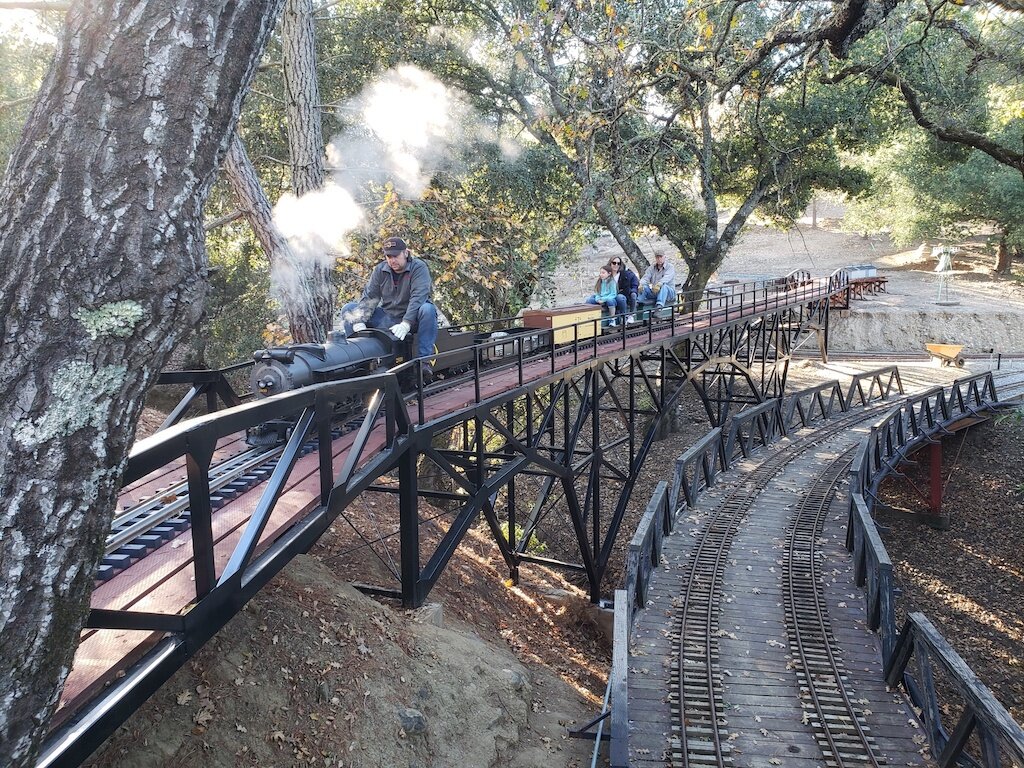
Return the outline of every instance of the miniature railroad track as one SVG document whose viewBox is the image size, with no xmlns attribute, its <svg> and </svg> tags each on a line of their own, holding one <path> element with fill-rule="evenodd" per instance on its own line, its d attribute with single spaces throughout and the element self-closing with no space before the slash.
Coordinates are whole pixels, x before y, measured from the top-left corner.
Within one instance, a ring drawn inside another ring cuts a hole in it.
<svg viewBox="0 0 1024 768">
<path fill-rule="evenodd" d="M 104 557 L 97 568 L 96 580 L 106 581 L 185 531 L 191 526 L 188 483 L 182 480 L 144 498 L 115 515 L 105 544 Z M 272 473 L 284 449 L 284 444 L 246 449 L 211 466 L 209 472 L 209 482 L 211 506 L 215 511 L 236 497 L 265 481 Z M 332 438 L 336 439 L 360 426 L 363 417 L 349 413 L 340 418 L 347 419 L 332 429 Z M 316 449 L 318 440 L 313 437 L 302 446 L 303 455 Z"/>
<path fill-rule="evenodd" d="M 827 513 L 850 464 L 855 447 L 851 447 L 815 477 L 797 502 L 787 534 L 787 544 L 783 562 L 784 607 L 787 634 L 795 662 L 802 703 L 805 711 L 803 721 L 812 727 L 826 765 L 840 768 L 869 765 L 878 768 L 881 762 L 875 757 L 874 741 L 860 711 L 856 709 L 845 683 L 846 675 L 842 660 L 837 653 L 824 593 L 818 546 Z"/>
<path fill-rule="evenodd" d="M 891 408 L 892 402 L 885 402 L 830 422 L 828 434 L 812 434 L 777 451 L 744 475 L 742 480 L 713 511 L 703 527 L 690 555 L 682 583 L 686 585 L 678 612 L 677 628 L 672 634 L 674 650 L 670 677 L 673 726 L 669 755 L 673 766 L 733 766 L 730 741 L 721 734 L 728 722 L 725 716 L 722 674 L 719 662 L 718 638 L 720 634 L 718 605 L 730 548 L 744 518 L 768 483 L 796 457 L 829 438 L 833 434 L 869 420 L 880 410 Z M 830 496 L 843 470 L 839 470 L 827 487 Z"/>
</svg>

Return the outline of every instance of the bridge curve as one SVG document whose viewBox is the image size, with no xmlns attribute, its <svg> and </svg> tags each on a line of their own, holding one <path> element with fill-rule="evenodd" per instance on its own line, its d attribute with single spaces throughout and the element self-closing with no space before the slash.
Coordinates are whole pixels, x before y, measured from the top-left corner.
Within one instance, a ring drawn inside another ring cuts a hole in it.
<svg viewBox="0 0 1024 768">
<path fill-rule="evenodd" d="M 895 624 L 892 569 L 870 513 L 881 480 L 918 445 L 983 420 L 998 401 L 993 375 L 981 374 L 901 398 L 893 389 L 876 400 L 878 377 L 866 389 L 857 381 L 848 391 L 865 393 L 858 408 L 845 407 L 839 385 L 814 387 L 774 406 L 776 429 L 764 429 L 750 450 L 725 452 L 726 445 L 743 443 L 715 430 L 678 459 L 671 481 L 660 485 L 633 542 L 625 589 L 616 592 L 616 642 L 610 686 L 611 766 L 926 765 L 960 763 L 991 766 L 1021 764 L 1024 759 L 1024 733 L 924 616 L 912 613 L 901 631 Z M 948 723 L 949 703 L 937 701 L 932 676 L 940 665 L 967 702 L 957 718 Z M 1002 398 L 1024 393 L 1024 376 L 1003 376 Z M 720 474 L 730 463 L 738 472 Z M 973 735 L 973 757 L 966 751 Z"/>
</svg>

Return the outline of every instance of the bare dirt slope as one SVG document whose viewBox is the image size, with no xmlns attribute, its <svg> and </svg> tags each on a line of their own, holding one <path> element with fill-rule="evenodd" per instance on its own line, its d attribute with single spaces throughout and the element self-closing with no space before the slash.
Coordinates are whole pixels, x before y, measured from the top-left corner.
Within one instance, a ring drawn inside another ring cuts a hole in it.
<svg viewBox="0 0 1024 768">
<path fill-rule="evenodd" d="M 569 696 L 561 679 L 542 668 L 527 669 L 507 647 L 485 641 L 465 629 L 421 623 L 413 612 L 394 610 L 357 592 L 317 558 L 303 555 L 257 597 L 106 744 L 89 765 L 120 768 L 308 765 L 356 768 L 374 766 L 508 766 L 517 767 L 582 765 L 583 742 L 566 739 L 566 727 L 586 711 L 579 697 Z"/>
</svg>

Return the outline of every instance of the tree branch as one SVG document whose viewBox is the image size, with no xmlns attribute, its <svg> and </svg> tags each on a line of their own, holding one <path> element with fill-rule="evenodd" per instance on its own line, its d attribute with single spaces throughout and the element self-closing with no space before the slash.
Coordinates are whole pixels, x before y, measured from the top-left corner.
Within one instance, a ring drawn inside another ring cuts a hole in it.
<svg viewBox="0 0 1024 768">
<path fill-rule="evenodd" d="M 824 83 L 837 83 L 851 76 L 864 75 L 878 83 L 890 86 L 900 92 L 918 126 L 942 141 L 970 147 L 978 150 L 988 155 L 998 162 L 1016 170 L 1024 176 L 1024 154 L 1005 146 L 985 135 L 961 125 L 938 121 L 926 114 L 921 97 L 907 81 L 890 72 L 880 72 L 871 67 L 861 65 L 847 68 L 830 78 L 823 78 Z"/>
</svg>

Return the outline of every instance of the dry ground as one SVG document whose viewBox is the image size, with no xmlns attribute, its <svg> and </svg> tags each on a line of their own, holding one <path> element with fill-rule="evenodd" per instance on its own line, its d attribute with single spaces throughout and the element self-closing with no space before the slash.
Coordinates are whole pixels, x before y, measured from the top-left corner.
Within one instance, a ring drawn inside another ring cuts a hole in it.
<svg viewBox="0 0 1024 768">
<path fill-rule="evenodd" d="M 1024 445 L 1024 423 L 1011 419 L 983 425 L 943 441 L 944 511 L 950 515 L 951 529 L 938 531 L 910 520 L 882 514 L 880 518 L 888 530 L 882 535 L 895 567 L 897 582 L 903 593 L 897 604 L 901 621 L 908 611 L 923 611 L 1019 722 L 1024 722 L 1024 619 L 1019 608 L 1024 588 Z M 920 494 L 928 492 L 927 453 L 920 453 L 918 466 L 904 467 L 908 479 L 887 480 L 883 500 L 898 509 L 920 514 L 928 509 Z M 960 699 L 947 683 L 942 697 L 954 706 Z"/>
</svg>

